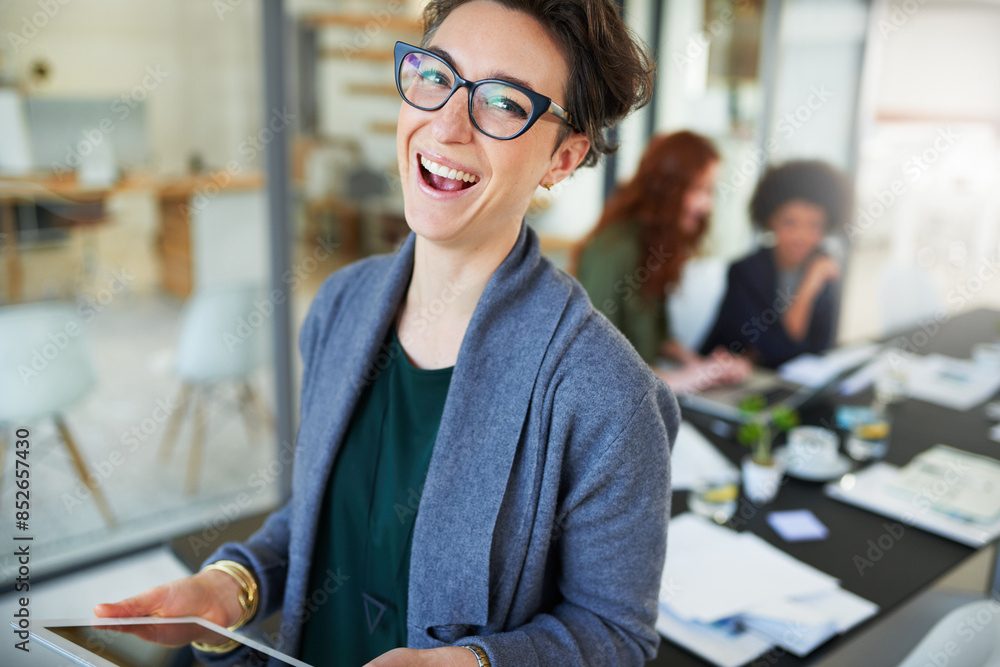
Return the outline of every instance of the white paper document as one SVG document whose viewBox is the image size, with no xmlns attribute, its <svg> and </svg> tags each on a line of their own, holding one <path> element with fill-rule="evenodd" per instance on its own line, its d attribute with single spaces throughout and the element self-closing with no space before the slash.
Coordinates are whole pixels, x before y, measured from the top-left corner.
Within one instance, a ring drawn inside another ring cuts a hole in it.
<svg viewBox="0 0 1000 667">
<path fill-rule="evenodd" d="M 773 642 L 752 632 L 747 631 L 735 633 L 719 627 L 682 621 L 661 605 L 655 627 L 660 634 L 677 644 L 721 667 L 738 667 L 751 661 L 763 654 L 774 646 Z"/>
<path fill-rule="evenodd" d="M 816 595 L 803 597 L 758 606 L 748 612 L 744 622 L 747 627 L 766 637 L 786 650 L 800 657 L 804 657 L 837 634 L 842 633 L 878 612 L 878 605 L 841 588 Z"/>
<path fill-rule="evenodd" d="M 872 385 L 880 375 L 884 374 L 889 367 L 889 359 L 885 353 L 876 356 L 851 374 L 840 383 L 839 390 L 841 394 L 847 396 L 854 395 L 866 389 Z"/>
<path fill-rule="evenodd" d="M 1000 389 L 1000 373 L 971 360 L 959 359 L 937 354 L 932 354 L 922 357 L 917 357 L 905 366 L 907 392 L 910 397 L 944 406 L 959 411 L 965 411 L 982 403 L 988 399 Z"/>
<path fill-rule="evenodd" d="M 800 355 L 779 367 L 778 371 L 781 378 L 787 381 L 814 388 L 818 388 L 830 382 L 837 376 L 853 367 L 863 364 L 874 356 L 879 349 L 879 345 L 872 343 L 866 343 L 833 350 L 821 356 L 808 353 Z"/>
<path fill-rule="evenodd" d="M 689 513 L 670 519 L 668 553 L 661 586 L 661 601 L 668 595 L 667 604 L 680 619 L 710 623 L 737 615 L 763 603 L 834 590 L 840 585 L 836 579 L 793 558 L 752 533 L 738 533 Z M 683 582 L 679 587 L 670 582 Z"/>
<path fill-rule="evenodd" d="M 692 514 L 685 514 L 671 519 L 667 560 L 661 583 L 657 630 L 669 639 L 717 665 L 731 667 L 748 663 L 776 645 L 803 657 L 834 635 L 843 632 L 875 613 L 877 606 L 840 588 L 836 579 L 797 560 L 752 533 L 737 533 Z"/>
<path fill-rule="evenodd" d="M 748 614 L 744 622 L 745 626 L 799 657 L 804 657 L 818 646 L 837 634 L 835 622 L 826 615 L 811 609 L 808 605 L 790 600 L 756 609 Z"/>
<path fill-rule="evenodd" d="M 798 598 L 799 602 L 819 608 L 833 619 L 838 632 L 842 633 L 873 616 L 879 609 L 878 605 L 844 589 L 841 588 L 835 591 L 811 597 Z"/>
<path fill-rule="evenodd" d="M 841 480 L 826 485 L 825 492 L 830 497 L 900 521 L 973 547 L 980 547 L 994 540 L 1000 533 L 1000 519 L 988 525 L 960 519 L 935 510 L 933 506 L 934 490 L 903 495 L 894 485 L 900 468 L 884 462 L 876 462 L 858 473 L 845 475 Z M 947 486 L 947 476 L 942 480 Z"/>
<path fill-rule="evenodd" d="M 730 479 L 738 479 L 738 469 L 687 421 L 681 421 L 677 437 L 671 455 L 671 485 L 673 490 L 689 490 L 702 481 L 714 481 Z"/>
<path fill-rule="evenodd" d="M 920 454 L 900 470 L 890 487 L 905 498 L 924 497 L 928 499 L 932 509 L 959 519 L 987 525 L 1000 519 L 1000 461 L 962 451 L 945 445 L 936 445 Z"/>
</svg>

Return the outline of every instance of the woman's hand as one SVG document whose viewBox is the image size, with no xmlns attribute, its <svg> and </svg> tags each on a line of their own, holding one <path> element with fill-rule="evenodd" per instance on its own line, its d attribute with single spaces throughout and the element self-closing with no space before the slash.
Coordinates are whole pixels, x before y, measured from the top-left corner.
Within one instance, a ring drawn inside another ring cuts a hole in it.
<svg viewBox="0 0 1000 667">
<path fill-rule="evenodd" d="M 806 291 L 811 294 L 818 293 L 828 282 L 840 279 L 840 268 L 837 262 L 831 257 L 827 255 L 818 255 L 811 263 L 806 271 L 800 291 Z"/>
<path fill-rule="evenodd" d="M 748 379 L 754 367 L 747 359 L 732 354 L 724 348 L 720 347 L 714 350 L 710 356 L 704 358 L 698 357 L 692 362 L 675 369 L 667 370 L 653 369 L 676 393 L 693 393 L 716 386 L 741 383 Z"/>
<path fill-rule="evenodd" d="M 804 277 L 791 305 L 782 316 L 782 322 L 789 338 L 796 342 L 802 341 L 807 335 L 813 311 L 815 300 L 828 282 L 839 280 L 840 276 L 840 268 L 836 261 L 827 255 L 819 255 L 812 262 L 807 269 Z"/>
<path fill-rule="evenodd" d="M 716 373 L 717 385 L 732 384 L 740 384 L 748 380 L 753 371 L 753 364 L 745 357 L 733 354 L 722 345 L 714 349 L 707 361 L 710 367 L 714 367 L 718 369 Z"/>
<path fill-rule="evenodd" d="M 385 653 L 369 663 L 364 667 L 478 667 L 478 660 L 473 652 L 463 647 L 443 647 L 441 648 L 417 650 L 419 649 L 398 648 Z"/>
<path fill-rule="evenodd" d="M 99 617 L 131 617 L 148 616 L 165 617 L 198 616 L 223 627 L 229 627 L 237 622 L 241 614 L 238 597 L 241 587 L 235 578 L 219 570 L 207 570 L 192 576 L 151 588 L 137 595 L 115 603 L 102 603 L 94 606 L 94 614 Z"/>
</svg>

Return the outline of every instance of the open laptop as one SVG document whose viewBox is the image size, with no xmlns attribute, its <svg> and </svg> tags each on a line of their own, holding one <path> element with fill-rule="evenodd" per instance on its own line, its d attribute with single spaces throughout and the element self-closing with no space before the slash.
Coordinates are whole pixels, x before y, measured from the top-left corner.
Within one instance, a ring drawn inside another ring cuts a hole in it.
<svg viewBox="0 0 1000 667">
<path fill-rule="evenodd" d="M 780 404 L 793 409 L 799 409 L 806 401 L 824 388 L 815 389 L 783 380 L 775 371 L 755 368 L 749 379 L 744 384 L 712 388 L 694 393 L 678 394 L 677 399 L 681 406 L 707 415 L 741 423 L 746 422 L 747 416 L 738 408 L 746 398 L 756 395 L 764 397 L 766 409 L 771 409 Z"/>
<path fill-rule="evenodd" d="M 803 355 L 781 367 L 784 373 L 756 367 L 748 380 L 740 385 L 716 387 L 694 393 L 680 394 L 676 397 L 682 407 L 714 417 L 745 424 L 749 417 L 738 408 L 746 398 L 756 395 L 765 399 L 765 409 L 770 410 L 780 405 L 795 410 L 801 410 L 825 394 L 829 388 L 837 385 L 860 365 L 869 361 L 880 349 L 880 345 L 868 343 L 832 350 L 821 357 L 813 355 Z M 807 365 L 817 367 L 807 382 L 794 381 L 785 377 L 799 379 L 804 375 L 800 370 Z"/>
</svg>

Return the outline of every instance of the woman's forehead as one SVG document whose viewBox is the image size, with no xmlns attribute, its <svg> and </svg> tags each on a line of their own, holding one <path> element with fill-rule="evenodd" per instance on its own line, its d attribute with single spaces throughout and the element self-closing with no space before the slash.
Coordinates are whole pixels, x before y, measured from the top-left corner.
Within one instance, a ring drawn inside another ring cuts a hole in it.
<svg viewBox="0 0 1000 667">
<path fill-rule="evenodd" d="M 441 24 L 430 41 L 427 48 L 444 56 L 464 78 L 475 80 L 490 78 L 504 79 L 524 86 L 555 99 L 561 97 L 568 74 L 565 58 L 555 40 L 538 20 L 528 14 L 485 0 L 475 0 L 455 8 Z"/>
</svg>

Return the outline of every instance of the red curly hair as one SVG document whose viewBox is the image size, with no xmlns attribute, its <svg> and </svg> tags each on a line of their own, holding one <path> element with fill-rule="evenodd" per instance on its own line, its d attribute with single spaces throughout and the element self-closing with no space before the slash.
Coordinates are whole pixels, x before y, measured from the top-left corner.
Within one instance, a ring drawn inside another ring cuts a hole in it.
<svg viewBox="0 0 1000 667">
<path fill-rule="evenodd" d="M 689 131 L 681 131 L 666 135 L 658 135 L 651 140 L 632 179 L 620 187 L 607 203 L 598 224 L 578 249 L 585 247 L 595 235 L 608 226 L 636 221 L 640 227 L 640 244 L 643 250 L 639 264 L 644 264 L 653 250 L 662 246 L 669 256 L 661 269 L 653 272 L 649 281 L 643 284 L 642 291 L 647 297 L 662 298 L 668 285 L 672 288 L 678 284 L 683 265 L 694 253 L 708 228 L 708 215 L 701 218 L 694 233 L 684 233 L 680 224 L 686 194 L 705 169 L 720 159 L 718 151 L 708 139 Z"/>
</svg>

